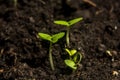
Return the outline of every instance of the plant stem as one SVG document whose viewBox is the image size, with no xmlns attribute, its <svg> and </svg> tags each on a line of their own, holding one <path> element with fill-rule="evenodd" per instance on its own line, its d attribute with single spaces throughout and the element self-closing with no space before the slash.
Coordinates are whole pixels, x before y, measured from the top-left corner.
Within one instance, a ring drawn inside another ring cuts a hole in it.
<svg viewBox="0 0 120 80">
<path fill-rule="evenodd" d="M 54 66 L 53 62 L 52 53 L 51 54 L 52 50 L 52 42 L 50 42 L 49 51 L 49 59 L 52 71 L 53 69 L 54 71 Z"/>
<path fill-rule="evenodd" d="M 19 2 L 17 0 L 13 0 L 14 2 L 14 8 L 18 7 L 17 6 L 17 2 Z"/>
<path fill-rule="evenodd" d="M 80 53 L 78 53 L 80 59 L 79 59 L 77 63 L 79 64 L 81 62 L 82 58 L 82 54 Z"/>
<path fill-rule="evenodd" d="M 71 28 L 67 27 L 66 38 L 67 47 L 69 47 L 69 29 Z"/>
</svg>

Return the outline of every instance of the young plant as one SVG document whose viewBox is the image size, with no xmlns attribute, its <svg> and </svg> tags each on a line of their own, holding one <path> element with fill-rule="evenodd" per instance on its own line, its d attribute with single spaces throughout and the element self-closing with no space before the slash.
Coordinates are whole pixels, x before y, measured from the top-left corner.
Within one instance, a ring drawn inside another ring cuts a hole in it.
<svg viewBox="0 0 120 80">
<path fill-rule="evenodd" d="M 66 65 L 74 70 L 78 69 L 77 68 L 77 66 L 80 62 L 82 58 L 82 55 L 78 52 L 76 51 L 78 50 L 72 49 L 74 50 L 70 50 L 66 48 L 65 51 L 66 49 L 66 51 L 69 55 L 69 59 L 65 59 L 64 61 Z"/>
<path fill-rule="evenodd" d="M 38 36 L 42 39 L 46 40 L 50 42 L 49 49 L 49 59 L 52 70 L 54 70 L 54 66 L 52 56 L 52 52 L 51 54 L 52 50 L 52 44 L 58 42 L 58 40 L 64 36 L 66 34 L 64 32 L 60 32 L 60 33 L 52 35 L 47 34 L 43 33 L 38 33 Z"/>
<path fill-rule="evenodd" d="M 80 18 L 76 18 L 69 21 L 61 20 L 55 20 L 54 23 L 60 25 L 66 26 L 67 30 L 66 35 L 66 41 L 68 48 L 69 46 L 69 42 L 70 44 L 69 38 L 69 34 L 71 26 L 80 21 L 84 19 L 81 17 Z"/>
</svg>

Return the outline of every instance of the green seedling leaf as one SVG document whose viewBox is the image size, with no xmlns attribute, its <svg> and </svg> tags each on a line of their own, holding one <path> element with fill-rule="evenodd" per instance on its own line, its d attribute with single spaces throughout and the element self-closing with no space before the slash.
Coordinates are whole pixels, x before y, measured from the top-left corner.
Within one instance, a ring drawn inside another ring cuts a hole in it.
<svg viewBox="0 0 120 80">
<path fill-rule="evenodd" d="M 65 60 L 64 60 L 66 65 L 75 70 L 77 69 L 77 67 L 75 63 L 74 62 L 74 61 L 67 59 Z"/>
<path fill-rule="evenodd" d="M 75 54 L 75 53 L 78 51 L 74 49 L 69 52 L 71 52 L 71 56 Z"/>
<path fill-rule="evenodd" d="M 53 35 L 52 36 L 52 42 L 55 43 L 66 34 L 64 32 L 60 32 L 60 33 Z"/>
<path fill-rule="evenodd" d="M 68 50 L 67 48 L 65 49 L 67 53 L 71 56 L 71 54 L 70 50 Z"/>
<path fill-rule="evenodd" d="M 61 20 L 57 20 L 53 22 L 56 24 L 65 26 L 69 26 L 69 23 L 67 21 Z"/>
<path fill-rule="evenodd" d="M 82 16 L 81 18 L 78 18 L 71 20 L 68 22 L 70 26 L 82 20 L 83 20 Z"/>
<path fill-rule="evenodd" d="M 65 49 L 67 53 L 71 56 L 72 56 L 78 51 L 74 49 L 72 50 L 70 50 L 66 48 L 67 49 Z"/>
<path fill-rule="evenodd" d="M 50 35 L 43 33 L 38 33 L 38 36 L 43 39 L 46 40 L 51 41 L 51 37 L 52 38 Z"/>
</svg>

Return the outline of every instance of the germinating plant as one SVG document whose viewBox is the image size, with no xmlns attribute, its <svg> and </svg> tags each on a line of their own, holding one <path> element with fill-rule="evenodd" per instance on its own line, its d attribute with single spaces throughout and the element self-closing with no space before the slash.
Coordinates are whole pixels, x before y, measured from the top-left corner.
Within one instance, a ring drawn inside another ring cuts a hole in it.
<svg viewBox="0 0 120 80">
<path fill-rule="evenodd" d="M 66 26 L 67 30 L 66 35 L 66 41 L 68 48 L 69 46 L 69 42 L 70 44 L 69 38 L 69 34 L 71 26 L 80 21 L 84 19 L 81 17 L 80 18 L 76 18 L 69 21 L 61 20 L 55 20 L 54 23 L 60 25 Z"/>
<path fill-rule="evenodd" d="M 78 69 L 77 68 L 77 66 L 80 62 L 82 58 L 82 55 L 78 52 L 76 51 L 78 50 L 72 49 L 74 50 L 70 50 L 66 48 L 67 49 L 65 49 L 66 51 L 69 55 L 69 59 L 65 59 L 64 61 L 67 66 L 74 70 Z"/>
<path fill-rule="evenodd" d="M 38 33 L 38 36 L 42 39 L 46 40 L 50 42 L 49 49 L 49 59 L 52 70 L 54 70 L 54 66 L 52 56 L 52 52 L 51 54 L 52 50 L 52 44 L 58 42 L 58 40 L 64 36 L 66 34 L 63 32 L 58 33 L 53 35 L 46 34 L 44 33 Z"/>
</svg>

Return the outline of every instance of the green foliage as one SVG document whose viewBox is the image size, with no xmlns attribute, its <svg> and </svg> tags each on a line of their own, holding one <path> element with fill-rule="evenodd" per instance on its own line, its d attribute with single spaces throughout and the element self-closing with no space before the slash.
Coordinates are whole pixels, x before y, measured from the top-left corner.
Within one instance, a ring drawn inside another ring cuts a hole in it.
<svg viewBox="0 0 120 80">
<path fill-rule="evenodd" d="M 60 32 L 60 33 L 55 34 L 51 36 L 51 35 L 43 33 L 38 33 L 38 36 L 42 39 L 46 40 L 50 42 L 49 51 L 49 59 L 52 71 L 53 69 L 54 71 L 54 66 L 52 56 L 52 52 L 51 54 L 52 48 L 52 43 L 56 43 L 59 39 L 63 37 L 65 34 L 64 32 Z"/>
<path fill-rule="evenodd" d="M 52 38 L 51 39 L 53 43 L 55 43 L 66 34 L 64 32 L 60 32 L 60 33 L 52 35 Z"/>
<path fill-rule="evenodd" d="M 80 18 L 76 18 L 69 21 L 61 20 L 55 20 L 54 23 L 60 25 L 66 26 L 67 27 L 66 40 L 67 45 L 69 48 L 69 41 L 70 43 L 69 38 L 69 33 L 70 31 L 69 30 L 71 26 L 84 19 L 81 17 Z"/>
<path fill-rule="evenodd" d="M 48 34 L 42 33 L 38 33 L 39 37 L 45 40 L 49 41 L 53 43 L 55 43 L 66 34 L 64 32 L 60 32 L 60 33 L 52 35 L 52 36 Z"/>
<path fill-rule="evenodd" d="M 82 20 L 84 19 L 81 17 L 80 18 L 76 18 L 69 21 L 59 20 L 55 20 L 54 23 L 60 25 L 65 25 L 63 26 L 69 27 Z"/>
<path fill-rule="evenodd" d="M 70 50 L 66 48 L 66 50 L 65 48 L 66 52 L 70 55 L 68 56 L 72 56 L 78 51 L 74 49 L 72 50 Z"/>
<path fill-rule="evenodd" d="M 54 66 L 52 56 L 52 52 L 51 54 L 52 48 L 52 44 L 58 42 L 58 40 L 64 36 L 66 34 L 63 32 L 58 33 L 53 35 L 51 35 L 44 33 L 38 33 L 38 36 L 42 39 L 46 40 L 50 42 L 49 51 L 49 59 L 52 70 L 54 70 Z M 79 64 L 82 58 L 82 55 L 81 54 L 76 51 L 78 50 L 72 49 L 74 50 L 70 50 L 66 48 L 67 49 L 65 49 L 68 54 L 69 54 L 69 58 L 64 60 L 64 61 L 66 65 L 74 70 L 78 69 L 77 68 L 77 64 Z M 60 25 L 66 26 L 67 27 L 66 40 L 68 48 L 69 46 L 69 34 L 70 30 L 69 32 L 71 26 L 82 20 L 84 18 L 75 18 L 77 19 L 73 19 L 69 21 L 59 20 L 55 20 L 54 23 Z"/>
<path fill-rule="evenodd" d="M 77 68 L 77 64 L 79 64 L 82 58 L 82 55 L 81 54 L 76 51 L 78 50 L 72 49 L 74 50 L 70 50 L 66 48 L 65 51 L 66 49 L 66 51 L 69 55 L 69 59 L 65 59 L 64 61 L 66 65 L 74 70 L 78 69 Z"/>
<path fill-rule="evenodd" d="M 77 67 L 74 61 L 69 59 L 67 59 L 64 61 L 66 65 L 75 70 L 77 69 Z"/>
<path fill-rule="evenodd" d="M 38 33 L 39 37 L 42 39 L 46 40 L 51 41 L 51 37 L 52 39 L 51 35 L 43 33 Z"/>
<path fill-rule="evenodd" d="M 57 20 L 53 22 L 56 24 L 66 26 L 68 27 L 69 25 L 70 24 L 66 21 L 62 20 Z"/>
<path fill-rule="evenodd" d="M 68 20 L 69 26 L 71 26 L 80 21 L 84 19 L 82 18 L 77 18 L 69 21 Z"/>
</svg>

